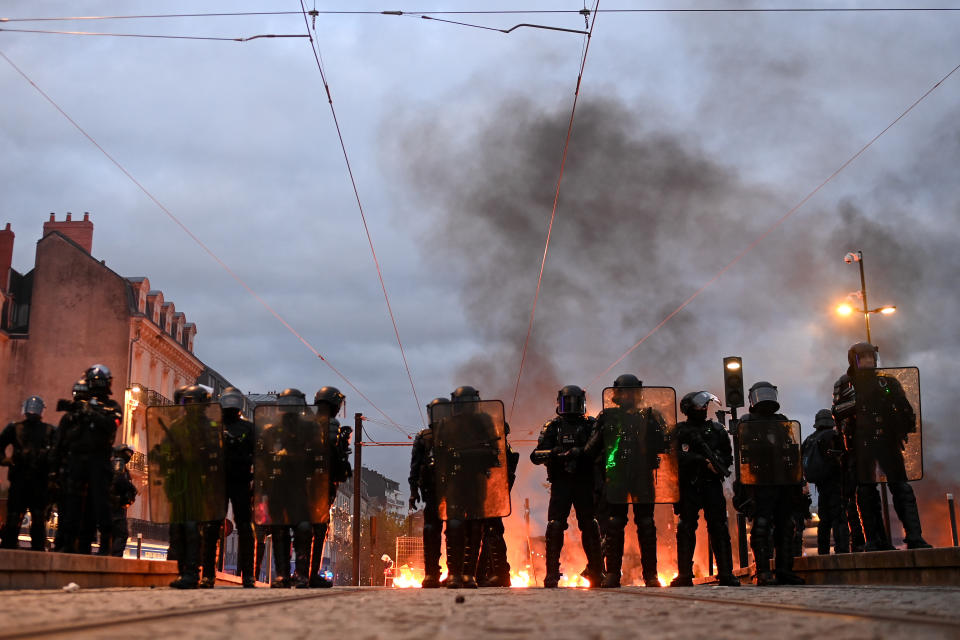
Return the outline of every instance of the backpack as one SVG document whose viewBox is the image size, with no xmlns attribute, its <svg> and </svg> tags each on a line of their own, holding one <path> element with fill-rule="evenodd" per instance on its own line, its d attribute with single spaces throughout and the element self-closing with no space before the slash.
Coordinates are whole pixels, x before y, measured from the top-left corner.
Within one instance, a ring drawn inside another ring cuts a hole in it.
<svg viewBox="0 0 960 640">
<path fill-rule="evenodd" d="M 835 433 L 831 428 L 815 432 L 806 438 L 801 447 L 801 460 L 805 479 L 815 484 L 831 480 L 836 477 L 837 473 L 840 469 L 839 461 L 824 457 L 820 441 L 827 437 L 834 437 Z"/>
</svg>

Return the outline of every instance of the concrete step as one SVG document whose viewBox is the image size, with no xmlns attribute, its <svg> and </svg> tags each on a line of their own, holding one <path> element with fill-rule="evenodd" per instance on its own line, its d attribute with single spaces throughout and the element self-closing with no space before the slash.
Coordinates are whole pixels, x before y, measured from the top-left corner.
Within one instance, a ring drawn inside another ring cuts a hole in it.
<svg viewBox="0 0 960 640">
<path fill-rule="evenodd" d="M 132 587 L 167 587 L 177 576 L 177 564 L 173 561 L 140 560 L 111 557 L 0 549 L 0 590 L 23 589 L 59 589 L 72 582 L 83 588 Z M 217 586 L 238 586 L 242 583 L 240 577 L 217 571 Z M 268 586 L 258 582 L 258 586 Z"/>
<path fill-rule="evenodd" d="M 796 558 L 794 562 L 794 571 L 806 580 L 807 585 L 879 585 L 922 586 L 960 586 L 960 547 L 945 547 L 943 548 L 866 552 L 819 556 L 815 555 Z M 755 572 L 755 565 L 733 572 L 746 583 Z M 705 577 L 694 580 L 698 584 L 716 584 L 716 577 Z"/>
</svg>

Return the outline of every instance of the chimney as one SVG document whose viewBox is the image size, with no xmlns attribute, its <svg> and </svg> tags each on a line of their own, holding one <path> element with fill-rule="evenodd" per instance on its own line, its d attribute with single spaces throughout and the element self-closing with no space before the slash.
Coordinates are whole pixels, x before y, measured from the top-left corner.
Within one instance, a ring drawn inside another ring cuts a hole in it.
<svg viewBox="0 0 960 640">
<path fill-rule="evenodd" d="M 0 230 L 0 291 L 5 292 L 9 291 L 9 277 L 12 264 L 12 258 L 15 235 L 11 228 L 9 221 L 3 230 Z"/>
<path fill-rule="evenodd" d="M 72 220 L 72 214 L 68 211 L 65 221 L 57 222 L 54 213 L 51 213 L 49 221 L 45 222 L 43 226 L 43 237 L 52 232 L 58 232 L 71 240 L 80 246 L 88 253 L 92 252 L 93 223 L 89 219 L 89 212 L 85 212 L 82 221 L 76 221 Z"/>
</svg>

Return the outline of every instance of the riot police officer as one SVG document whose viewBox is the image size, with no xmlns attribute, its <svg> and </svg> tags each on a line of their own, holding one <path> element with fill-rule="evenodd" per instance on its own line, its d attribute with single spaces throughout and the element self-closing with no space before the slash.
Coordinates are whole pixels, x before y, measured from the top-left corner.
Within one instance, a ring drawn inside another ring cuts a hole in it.
<svg viewBox="0 0 960 640">
<path fill-rule="evenodd" d="M 916 499 L 908 480 L 903 453 L 910 436 L 918 430 L 916 414 L 898 380 L 877 370 L 877 346 L 861 341 L 848 349 L 848 372 L 835 383 L 833 413 L 841 424 L 858 474 L 857 499 L 867 540 L 866 551 L 893 549 L 883 524 L 880 499 L 876 477 L 876 468 L 883 472 L 892 495 L 894 508 L 904 528 L 906 545 L 910 549 L 932 547 L 923 538 Z"/>
<path fill-rule="evenodd" d="M 599 586 L 602 577 L 603 563 L 600 534 L 595 512 L 593 463 L 583 452 L 594 430 L 596 419 L 586 416 L 586 393 L 577 385 L 566 385 L 558 391 L 556 412 L 557 416 L 546 423 L 540 433 L 537 446 L 530 456 L 532 463 L 546 465 L 550 492 L 545 540 L 546 548 L 546 574 L 544 581 L 544 588 L 557 588 L 560 578 L 560 559 L 567 522 L 571 507 L 575 509 L 583 549 L 587 559 L 586 577 L 592 586 Z"/>
<path fill-rule="evenodd" d="M 445 531 L 448 567 L 447 588 L 478 588 L 476 578 L 485 519 L 477 514 L 486 513 L 490 500 L 499 497 L 489 495 L 489 479 L 496 468 L 504 465 L 500 458 L 500 435 L 492 417 L 479 406 L 481 394 L 472 386 L 461 386 L 451 393 L 451 418 L 438 425 L 438 429 L 449 425 L 453 439 L 449 444 L 438 436 L 434 446 L 444 453 L 444 463 L 451 456 L 449 474 L 442 489 L 448 506 Z M 508 483 L 501 487 L 495 487 L 496 491 L 508 492 Z M 469 433 L 452 433 L 466 429 Z M 461 450 L 460 445 L 465 443 L 467 448 Z"/>
<path fill-rule="evenodd" d="M 778 412 L 780 406 L 776 387 L 766 380 L 754 384 L 748 392 L 749 412 L 741 418 L 738 425 L 741 468 L 745 466 L 755 471 L 759 482 L 741 487 L 754 507 L 746 515 L 752 519 L 750 542 L 755 557 L 757 569 L 757 586 L 781 584 L 792 585 L 803 584 L 804 580 L 793 572 L 793 542 L 795 531 L 795 515 L 798 505 L 803 501 L 801 464 L 799 458 L 799 443 L 789 427 L 789 420 Z M 771 539 L 775 548 L 775 573 L 770 572 Z"/>
<path fill-rule="evenodd" d="M 601 526 L 603 554 L 605 565 L 601 588 L 618 588 L 620 584 L 625 530 L 628 520 L 628 508 L 632 503 L 641 557 L 642 578 L 646 587 L 661 587 L 657 571 L 657 532 L 654 518 L 656 474 L 661 455 L 668 451 L 666 425 L 662 412 L 655 408 L 636 405 L 642 394 L 643 383 L 633 374 L 623 374 L 614 381 L 612 397 L 613 406 L 604 409 L 597 417 L 594 433 L 586 447 L 587 455 L 592 458 L 602 451 L 603 455 L 599 456 L 604 485 L 599 501 L 598 514 Z M 626 496 L 614 499 L 611 495 L 611 485 L 620 484 L 620 477 L 625 475 L 644 486 L 643 496 Z M 629 441 L 628 447 L 636 448 L 637 455 L 626 459 L 623 438 Z M 605 436 L 608 432 L 614 442 L 604 443 Z"/>
<path fill-rule="evenodd" d="M 46 547 L 46 533 L 45 528 L 49 501 L 48 486 L 48 458 L 53 442 L 55 427 L 42 421 L 45 404 L 40 396 L 29 396 L 22 405 L 24 420 L 8 424 L 0 434 L 0 464 L 9 467 L 9 490 L 5 523 L 0 535 L 0 547 L 10 549 L 18 548 L 20 527 L 26 512 L 30 510 L 31 518 L 30 534 L 32 551 L 44 551 Z M 8 446 L 12 446 L 12 455 L 7 458 L 6 451 Z"/>
<path fill-rule="evenodd" d="M 85 520 L 92 522 L 100 534 L 100 555 L 109 555 L 111 547 L 112 524 L 110 515 L 109 488 L 112 476 L 110 460 L 117 429 L 122 420 L 122 408 L 110 398 L 112 377 L 109 368 L 100 364 L 93 364 L 83 375 L 88 389 L 89 399 L 58 403 L 67 411 L 60 421 L 53 453 L 53 468 L 58 471 L 61 493 L 59 525 L 62 529 L 62 549 L 69 553 L 89 553 L 89 540 L 81 541 Z"/>
<path fill-rule="evenodd" d="M 815 485 L 818 497 L 818 511 L 819 519 L 817 535 L 818 555 L 826 555 L 830 553 L 831 532 L 833 536 L 835 553 L 848 553 L 850 549 L 850 532 L 843 500 L 843 458 L 846 453 L 842 436 L 837 430 L 831 409 L 822 409 L 816 413 L 814 424 L 815 432 L 806 438 L 801 448 L 805 479 Z"/>
<path fill-rule="evenodd" d="M 175 396 L 184 409 L 178 411 L 173 407 L 159 407 L 160 413 L 170 412 L 156 419 L 164 438 L 149 452 L 151 471 L 157 470 L 157 477 L 164 477 L 164 490 L 169 507 L 170 547 L 173 551 L 178 565 L 178 578 L 170 583 L 170 587 L 178 589 L 194 589 L 200 586 L 200 568 L 212 545 L 215 559 L 219 528 L 225 512 L 221 428 L 208 414 L 210 395 L 206 388 L 195 384 L 179 388 Z M 208 580 L 203 586 L 210 589 L 215 581 L 215 567 L 204 566 L 204 578 Z M 169 425 L 165 424 L 165 418 L 175 417 Z"/>
<path fill-rule="evenodd" d="M 689 392 L 680 400 L 680 410 L 688 419 L 677 424 L 677 438 L 679 446 L 679 470 L 680 500 L 674 507 L 679 518 L 677 532 L 678 575 L 669 586 L 693 586 L 693 557 L 695 549 L 699 512 L 703 510 L 709 536 L 709 542 L 716 558 L 719 584 L 723 586 L 740 586 L 740 582 L 733 574 L 732 551 L 727 519 L 726 502 L 723 491 L 723 479 L 729 475 L 733 457 L 729 437 L 722 425 L 708 418 L 709 402 L 720 402 L 715 396 L 706 391 Z"/>
<path fill-rule="evenodd" d="M 416 510 L 418 502 L 422 500 L 424 504 L 423 545 L 424 552 L 425 576 L 421 586 L 425 588 L 436 588 L 440 586 L 440 563 L 443 525 L 439 515 L 436 488 L 433 430 L 444 405 L 449 405 L 450 400 L 439 396 L 427 404 L 428 427 L 417 433 L 412 446 L 409 481 L 410 493 L 409 506 L 411 510 Z"/>
<path fill-rule="evenodd" d="M 505 529 L 502 517 L 492 517 L 484 520 L 480 554 L 478 558 L 477 579 L 478 587 L 511 587 L 511 582 L 510 574 L 511 570 L 507 555 L 507 547 L 505 539 Z M 505 442 L 508 484 L 508 492 L 512 490 L 516 477 L 516 471 L 519 461 L 519 453 L 514 450 L 506 438 L 510 433 L 509 423 L 504 422 Z"/>
<path fill-rule="evenodd" d="M 253 494 L 252 489 L 252 472 L 255 435 L 253 423 L 243 418 L 241 414 L 244 404 L 244 397 L 241 391 L 232 386 L 222 391 L 219 401 L 222 410 L 226 500 L 231 505 L 238 538 L 237 563 L 243 587 L 252 589 L 255 585 L 254 564 L 254 533 L 252 513 Z M 222 522 L 211 522 L 204 534 L 204 550 L 202 587 L 212 587 L 215 581 L 215 569 L 217 553 L 216 542 L 220 540 Z"/>
<path fill-rule="evenodd" d="M 324 386 L 316 392 L 314 402 L 319 422 L 328 421 L 328 458 L 330 466 L 329 501 L 333 503 L 339 483 L 347 480 L 351 475 L 348 453 L 349 433 L 344 434 L 339 422 L 335 416 L 339 413 L 345 397 L 336 387 Z M 309 582 L 308 586 L 312 588 L 330 588 L 334 584 L 320 573 L 322 562 L 324 545 L 329 524 L 329 509 L 319 518 L 319 522 L 312 523 L 312 543 Z M 343 439 L 346 434 L 346 443 Z"/>
<path fill-rule="evenodd" d="M 110 489 L 110 499 L 112 530 L 112 540 L 111 555 L 117 557 L 123 557 L 129 535 L 127 519 L 127 508 L 134 503 L 139 492 L 133 482 L 127 466 L 134 454 L 133 448 L 126 444 L 121 444 L 114 447 L 111 462 L 113 474 Z"/>
</svg>

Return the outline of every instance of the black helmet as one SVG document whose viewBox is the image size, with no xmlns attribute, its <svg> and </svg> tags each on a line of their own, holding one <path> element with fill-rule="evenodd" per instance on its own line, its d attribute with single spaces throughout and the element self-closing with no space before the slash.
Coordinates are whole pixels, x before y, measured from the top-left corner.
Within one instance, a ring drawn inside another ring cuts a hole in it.
<svg viewBox="0 0 960 640">
<path fill-rule="evenodd" d="M 633 374 L 622 374 L 615 379 L 613 387 L 617 388 L 622 387 L 642 387 L 642 381 Z"/>
<path fill-rule="evenodd" d="M 221 393 L 219 401 L 222 409 L 233 409 L 242 410 L 244 403 L 244 396 L 240 390 L 232 386 L 224 389 Z"/>
<path fill-rule="evenodd" d="M 439 417 L 437 414 L 440 405 L 447 405 L 451 402 L 449 399 L 442 397 L 437 397 L 432 400 L 426 405 L 428 422 L 431 426 L 437 422 Z"/>
<path fill-rule="evenodd" d="M 331 407 L 331 415 L 335 415 L 339 412 L 345 397 L 337 388 L 330 386 L 325 386 L 318 390 L 315 395 L 314 401 L 314 405 L 326 404 Z"/>
<path fill-rule="evenodd" d="M 858 342 L 850 347 L 848 351 L 848 364 L 855 369 L 859 368 L 859 362 L 862 356 L 869 354 L 873 355 L 874 359 L 874 366 L 876 366 L 876 360 L 878 351 L 877 347 L 868 342 Z"/>
<path fill-rule="evenodd" d="M 766 381 L 759 381 L 752 386 L 748 393 L 750 412 L 756 411 L 760 413 L 774 413 L 781 407 L 778 398 L 777 387 Z"/>
<path fill-rule="evenodd" d="M 576 385 L 566 385 L 558 391 L 556 413 L 560 415 L 584 415 L 585 411 L 585 401 L 586 395 L 583 389 Z"/>
<path fill-rule="evenodd" d="M 459 387 L 451 393 L 451 400 L 454 402 L 463 402 L 480 401 L 480 395 L 478 390 L 471 386 L 462 386 Z"/>
<path fill-rule="evenodd" d="M 711 401 L 721 404 L 718 397 L 707 391 L 697 391 L 688 393 L 681 398 L 679 407 L 681 412 L 688 417 L 692 417 L 696 414 L 705 415 L 708 406 Z"/>
<path fill-rule="evenodd" d="M 125 458 L 126 462 L 129 462 L 132 458 L 134 454 L 134 450 L 127 444 L 120 444 L 113 447 L 112 452 L 114 457 L 121 457 Z"/>
<path fill-rule="evenodd" d="M 35 395 L 27 398 L 24 402 L 22 408 L 22 413 L 25 415 L 33 415 L 38 418 L 42 416 L 45 406 L 45 404 L 41 397 Z"/>
<path fill-rule="evenodd" d="M 207 403 L 211 401 L 210 393 L 201 385 L 195 384 L 182 387 L 177 390 L 179 393 L 179 404 L 186 405 Z"/>
<path fill-rule="evenodd" d="M 292 388 L 287 388 L 281 392 L 278 396 L 277 402 L 279 405 L 306 406 L 306 401 L 305 394 L 298 389 Z"/>
<path fill-rule="evenodd" d="M 175 405 L 181 405 L 181 402 L 183 394 L 191 385 L 183 385 L 175 390 L 173 396 L 173 401 Z"/>
<path fill-rule="evenodd" d="M 814 425 L 815 429 L 832 428 L 836 426 L 832 411 L 829 409 L 821 409 L 816 413 Z"/>
<path fill-rule="evenodd" d="M 109 396 L 111 393 L 110 385 L 112 380 L 112 374 L 107 366 L 100 364 L 94 364 L 89 367 L 84 374 L 85 379 L 90 393 L 95 396 Z"/>
</svg>

